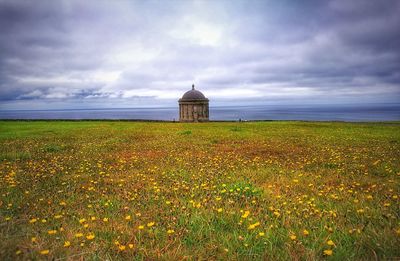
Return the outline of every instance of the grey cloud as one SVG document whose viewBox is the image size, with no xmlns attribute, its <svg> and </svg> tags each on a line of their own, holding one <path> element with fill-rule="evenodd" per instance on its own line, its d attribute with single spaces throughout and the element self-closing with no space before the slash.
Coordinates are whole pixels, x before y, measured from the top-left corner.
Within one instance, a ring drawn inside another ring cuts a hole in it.
<svg viewBox="0 0 400 261">
<path fill-rule="evenodd" d="M 279 91 L 286 97 L 288 90 L 309 88 L 311 94 L 330 95 L 335 94 L 338 100 L 350 93 L 360 93 L 368 89 L 378 97 L 391 97 L 400 95 L 400 29 L 400 5 L 398 1 L 347 1 L 343 0 L 321 1 L 162 1 L 60 1 L 35 2 L 21 1 L 0 1 L 0 103 L 25 100 L 60 99 L 73 104 L 82 99 L 99 100 L 115 104 L 112 99 L 143 97 L 156 103 L 163 93 L 180 95 L 194 80 L 203 90 L 213 93 L 224 93 L 228 90 L 252 90 L 260 96 L 254 99 L 268 99 L 268 92 L 274 91 L 278 100 Z M 233 95 L 227 98 L 241 100 L 241 95 Z"/>
</svg>

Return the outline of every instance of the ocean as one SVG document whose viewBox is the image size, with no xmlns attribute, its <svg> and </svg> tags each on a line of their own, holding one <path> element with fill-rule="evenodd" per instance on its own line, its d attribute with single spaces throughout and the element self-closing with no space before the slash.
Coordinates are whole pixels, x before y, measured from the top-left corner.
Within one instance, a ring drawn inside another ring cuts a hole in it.
<svg viewBox="0 0 400 261">
<path fill-rule="evenodd" d="M 243 121 L 258 120 L 293 120 L 316 121 L 335 121 L 358 122 L 400 121 L 400 104 L 370 104 L 368 105 L 298 105 L 268 105 L 246 106 L 230 106 L 210 107 L 210 120 L 221 121 L 238 121 L 239 119 Z M 178 107 L 167 107 L 163 108 L 140 108 L 106 109 L 78 109 L 56 110 L 0 110 L 0 119 L 21 119 L 26 120 L 39 119 L 52 120 L 56 119 L 73 120 L 82 120 L 86 119 L 95 120 L 107 119 L 116 120 L 154 120 L 175 121 L 179 120 Z"/>
</svg>

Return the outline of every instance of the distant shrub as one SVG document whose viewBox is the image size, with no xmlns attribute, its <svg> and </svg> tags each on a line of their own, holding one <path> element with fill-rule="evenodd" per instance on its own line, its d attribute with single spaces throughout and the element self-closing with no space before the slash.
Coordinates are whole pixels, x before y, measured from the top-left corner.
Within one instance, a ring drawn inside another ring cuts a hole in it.
<svg viewBox="0 0 400 261">
<path fill-rule="evenodd" d="M 229 129 L 234 132 L 238 132 L 243 130 L 242 129 L 238 127 L 234 127 L 234 128 Z"/>
<path fill-rule="evenodd" d="M 44 145 L 43 150 L 46 152 L 52 153 L 54 152 L 58 152 L 63 150 L 63 147 L 56 144 L 49 144 L 45 146 Z"/>
<path fill-rule="evenodd" d="M 179 133 L 182 135 L 191 135 L 192 133 L 192 131 L 190 130 L 186 130 Z"/>
</svg>

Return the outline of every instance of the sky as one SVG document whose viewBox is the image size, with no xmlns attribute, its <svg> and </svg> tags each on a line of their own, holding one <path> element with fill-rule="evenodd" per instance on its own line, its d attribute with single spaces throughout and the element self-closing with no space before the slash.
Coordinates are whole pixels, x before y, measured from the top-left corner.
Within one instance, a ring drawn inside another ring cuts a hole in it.
<svg viewBox="0 0 400 261">
<path fill-rule="evenodd" d="M 270 0 L 213 0 L 191 1 L 187 0 L 139 1 L 42 0 L 36 1 L 0 0 L 0 110 L 19 109 L 33 110 L 42 109 L 120 108 L 178 106 L 177 101 L 185 91 L 190 90 L 192 83 L 210 99 L 210 106 L 266 104 L 334 104 L 365 103 L 395 103 L 400 101 L 400 0 L 330 0 L 324 1 Z"/>
</svg>

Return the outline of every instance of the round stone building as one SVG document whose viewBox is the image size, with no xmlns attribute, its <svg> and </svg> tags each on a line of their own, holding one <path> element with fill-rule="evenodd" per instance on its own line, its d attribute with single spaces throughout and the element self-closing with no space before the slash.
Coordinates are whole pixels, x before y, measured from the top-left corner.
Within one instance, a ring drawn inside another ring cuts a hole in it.
<svg viewBox="0 0 400 261">
<path fill-rule="evenodd" d="M 179 120 L 182 122 L 202 122 L 209 121 L 209 100 L 199 91 L 194 89 L 194 83 L 192 86 L 192 90 L 186 92 L 179 101 Z"/>
</svg>

